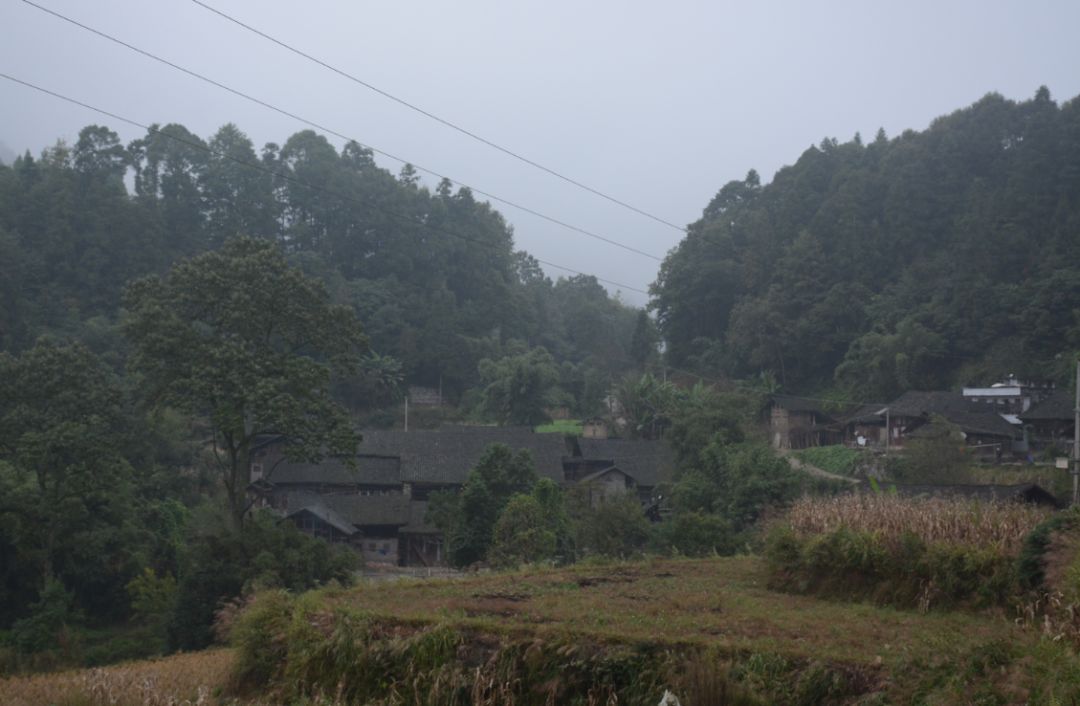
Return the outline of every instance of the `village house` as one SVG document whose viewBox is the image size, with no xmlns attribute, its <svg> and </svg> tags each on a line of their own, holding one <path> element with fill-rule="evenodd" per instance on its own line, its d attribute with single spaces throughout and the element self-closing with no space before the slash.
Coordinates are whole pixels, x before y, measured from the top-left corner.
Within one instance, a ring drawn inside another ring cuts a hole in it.
<svg viewBox="0 0 1080 706">
<path fill-rule="evenodd" d="M 606 439 L 608 436 L 608 424 L 603 418 L 597 417 L 593 417 L 582 421 L 582 436 L 585 438 Z"/>
<path fill-rule="evenodd" d="M 842 443 L 844 436 L 844 426 L 842 422 L 845 410 L 820 400 L 787 395 L 772 395 L 769 404 L 769 428 L 771 443 L 776 449 L 801 449 Z"/>
<path fill-rule="evenodd" d="M 253 450 L 251 494 L 256 505 L 271 509 L 304 531 L 328 541 L 344 543 L 361 552 L 367 562 L 429 567 L 446 562 L 440 532 L 426 521 L 428 499 L 435 490 L 459 490 L 490 444 L 499 443 L 531 453 L 538 476 L 550 478 L 564 487 L 581 486 L 594 507 L 631 492 L 648 504 L 658 482 L 671 477 L 673 457 L 664 443 L 656 441 L 628 441 L 612 439 L 578 439 L 557 434 L 538 434 L 527 428 L 485 427 L 451 427 L 436 431 L 366 431 L 358 454 L 348 461 L 334 457 L 317 464 L 292 462 L 285 458 L 280 440 L 268 439 Z"/>
<path fill-rule="evenodd" d="M 1021 381 L 1011 374 L 1005 381 L 995 383 L 987 387 L 964 387 L 961 394 L 965 399 L 993 406 L 998 413 L 1008 416 L 1014 415 L 1009 421 L 1016 424 L 1015 415 L 1020 415 L 1051 395 L 1055 391 L 1052 383 L 1035 384 Z"/>
<path fill-rule="evenodd" d="M 1074 411 L 1075 397 L 1062 389 L 1053 393 L 1045 399 L 1019 415 L 1028 438 L 1032 451 L 1041 451 L 1046 449 L 1055 448 L 1066 454 L 1073 444 L 1075 429 Z"/>
<path fill-rule="evenodd" d="M 1006 419 L 997 411 L 997 407 L 970 400 L 960 393 L 941 391 L 908 391 L 876 413 L 859 418 L 858 424 L 869 426 L 869 417 L 879 416 L 886 428 L 889 447 L 902 447 L 913 438 L 917 438 L 935 417 L 940 417 L 959 428 L 968 446 L 985 449 L 987 453 L 995 453 L 999 448 L 1003 453 L 1024 450 L 1020 429 Z M 850 430 L 855 424 L 849 423 Z"/>
</svg>

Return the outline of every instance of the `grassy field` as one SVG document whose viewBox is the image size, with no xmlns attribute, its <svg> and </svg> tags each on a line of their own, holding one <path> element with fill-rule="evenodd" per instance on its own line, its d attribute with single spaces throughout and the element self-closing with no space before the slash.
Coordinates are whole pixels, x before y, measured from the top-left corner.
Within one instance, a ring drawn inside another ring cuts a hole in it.
<svg viewBox="0 0 1080 706">
<path fill-rule="evenodd" d="M 858 461 L 861 457 L 863 452 L 840 445 L 816 447 L 795 451 L 794 455 L 800 460 L 830 473 L 848 476 L 853 475 Z"/>
<path fill-rule="evenodd" d="M 757 556 L 695 560 L 669 559 L 492 574 L 453 579 L 372 583 L 346 589 L 330 589 L 303 599 L 305 625 L 330 625 L 333 616 L 358 615 L 383 638 L 390 634 L 400 649 L 408 635 L 425 630 L 443 631 L 471 644 L 560 644 L 559 653 L 581 645 L 621 646 L 663 655 L 707 654 L 723 663 L 737 684 L 753 691 L 765 703 L 880 703 L 1067 703 L 1080 687 L 1080 665 L 1072 652 L 1015 623 L 1010 614 L 902 611 L 768 591 L 765 565 Z M 223 650 L 109 668 L 0 681 L 0 702 L 7 704 L 55 703 L 76 706 L 103 704 L 225 704 L 222 694 L 232 653 Z M 798 685 L 827 674 L 824 691 L 808 692 Z M 244 704 L 260 702 L 272 692 L 246 694 Z M 534 703 L 509 697 L 483 703 Z M 356 703 L 398 703 L 378 700 Z"/>
<path fill-rule="evenodd" d="M 564 419 L 566 420 L 555 420 L 548 424 L 537 426 L 534 431 L 538 433 L 559 433 L 574 436 L 580 436 L 582 433 L 582 422 L 578 420 Z"/>
<path fill-rule="evenodd" d="M 969 614 L 920 615 L 865 606 L 828 602 L 766 590 L 764 568 L 757 557 L 734 557 L 704 560 L 661 560 L 484 575 L 462 580 L 438 582 L 415 581 L 366 585 L 328 596 L 326 603 L 355 605 L 376 616 L 408 621 L 435 621 L 445 624 L 496 631 L 526 630 L 538 634 L 568 632 L 600 638 L 717 645 L 733 650 L 803 656 L 813 653 L 819 657 L 852 663 L 893 664 L 914 654 L 924 655 L 962 652 L 984 642 L 1023 637 L 1010 623 Z"/>
</svg>

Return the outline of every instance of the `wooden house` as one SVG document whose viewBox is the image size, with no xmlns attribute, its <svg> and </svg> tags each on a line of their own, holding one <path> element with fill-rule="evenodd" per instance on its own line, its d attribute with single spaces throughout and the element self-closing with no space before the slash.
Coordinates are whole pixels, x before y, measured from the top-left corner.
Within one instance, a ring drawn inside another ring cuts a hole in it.
<svg viewBox="0 0 1080 706">
<path fill-rule="evenodd" d="M 941 417 L 959 428 L 968 446 L 998 449 L 1012 453 L 1014 442 L 1021 441 L 1020 430 L 1004 418 L 994 407 L 967 399 L 960 393 L 941 391 L 908 391 L 881 411 L 882 416 L 887 417 L 890 446 L 901 447 L 920 434 L 919 430 L 927 427 L 935 416 Z"/>
<path fill-rule="evenodd" d="M 1071 448 L 1074 439 L 1075 425 L 1074 415 L 1075 397 L 1063 390 L 1054 393 L 1040 403 L 1034 405 L 1020 416 L 1033 451 L 1050 448 L 1056 448 L 1065 451 Z"/>
<path fill-rule="evenodd" d="M 608 425 L 606 421 L 599 417 L 593 417 L 583 421 L 582 426 L 582 435 L 584 438 L 597 439 L 607 439 L 609 434 Z"/>
<path fill-rule="evenodd" d="M 844 431 L 844 444 L 860 448 L 877 448 L 884 447 L 887 439 L 886 420 L 884 413 L 886 405 L 882 403 L 863 404 L 854 410 L 842 419 Z"/>
<path fill-rule="evenodd" d="M 596 471 L 581 478 L 578 483 L 587 495 L 589 506 L 595 509 L 612 500 L 625 497 L 631 493 L 636 493 L 637 484 L 634 478 L 620 469 L 615 465 L 608 468 Z"/>
<path fill-rule="evenodd" d="M 290 462 L 284 455 L 284 439 L 261 442 L 252 453 L 252 483 L 248 489 L 257 504 L 275 511 L 302 530 L 327 541 L 346 543 L 361 552 L 368 563 L 431 566 L 446 562 L 441 534 L 426 518 L 429 496 L 435 491 L 460 489 L 489 446 L 495 442 L 529 452 L 538 474 L 566 487 L 584 485 L 597 505 L 619 493 L 636 492 L 643 502 L 651 501 L 654 488 L 663 479 L 669 479 L 673 462 L 671 452 L 663 442 L 604 439 L 577 439 L 559 434 L 538 434 L 527 428 L 483 427 L 454 427 L 436 431 L 365 431 L 358 455 L 349 459 L 329 458 L 319 463 Z"/>
<path fill-rule="evenodd" d="M 841 421 L 848 410 L 834 406 L 823 401 L 788 395 L 772 395 L 769 404 L 769 432 L 772 445 L 779 449 L 799 449 L 842 443 L 844 436 L 844 426 Z"/>
</svg>

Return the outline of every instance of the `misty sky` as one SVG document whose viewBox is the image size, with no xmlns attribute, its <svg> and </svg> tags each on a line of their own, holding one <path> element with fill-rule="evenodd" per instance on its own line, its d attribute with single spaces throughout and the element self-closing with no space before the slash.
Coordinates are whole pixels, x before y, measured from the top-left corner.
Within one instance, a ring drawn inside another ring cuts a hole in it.
<svg viewBox="0 0 1080 706">
<path fill-rule="evenodd" d="M 891 137 L 906 128 L 924 129 L 934 117 L 970 104 L 990 91 L 1026 100 L 1044 83 L 1058 102 L 1080 95 L 1080 2 L 773 2 L 368 2 L 205 0 L 212 5 L 388 91 L 563 173 L 677 224 L 691 223 L 722 184 L 756 167 L 764 180 L 827 135 L 845 141 L 859 131 L 868 139 L 882 126 Z M 54 10 L 366 143 L 482 189 L 662 257 L 679 240 L 680 232 L 634 214 L 523 165 L 258 38 L 186 0 L 34 0 Z M 306 126 L 237 98 L 58 20 L 18 0 L 0 0 L 0 70 L 143 123 L 179 122 L 206 138 L 225 122 L 234 122 L 257 143 L 279 142 Z M 496 203 L 515 228 L 517 245 L 547 260 L 643 289 L 654 279 L 658 262 L 599 243 Z M 0 79 L 0 141 L 13 150 L 37 152 L 61 138 L 71 142 L 85 124 L 107 124 L 127 142 L 142 131 Z M 627 302 L 643 303 L 644 294 L 625 292 Z M 395 174 L 401 164 L 376 158 Z"/>
</svg>

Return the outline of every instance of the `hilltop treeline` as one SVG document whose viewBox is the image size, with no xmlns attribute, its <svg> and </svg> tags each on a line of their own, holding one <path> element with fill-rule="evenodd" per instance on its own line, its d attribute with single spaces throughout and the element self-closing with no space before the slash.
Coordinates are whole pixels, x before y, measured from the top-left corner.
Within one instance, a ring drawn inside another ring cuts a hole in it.
<svg viewBox="0 0 1080 706">
<path fill-rule="evenodd" d="M 479 382 L 478 361 L 505 355 L 504 345 L 546 348 L 563 367 L 563 388 L 583 388 L 586 377 L 607 379 L 627 366 L 639 313 L 610 296 L 593 277 L 577 276 L 552 281 L 529 254 L 515 249 L 512 228 L 492 207 L 444 180 L 433 192 L 421 185 L 415 170 L 407 166 L 396 176 L 376 165 L 371 152 L 352 142 L 339 151 L 323 137 L 307 130 L 257 151 L 250 139 L 230 123 L 205 140 L 177 124 L 168 124 L 126 145 L 105 126 L 83 128 L 75 145 L 58 144 L 37 158 L 27 154 L 0 168 L 0 350 L 23 351 L 43 332 L 80 339 L 102 355 L 122 356 L 122 341 L 115 333 L 123 285 L 136 277 L 162 272 L 179 259 L 217 248 L 237 234 L 273 240 L 310 275 L 324 279 L 335 300 L 354 307 L 377 354 L 399 360 L 404 379 L 413 384 L 440 384 L 451 400 Z"/>
<path fill-rule="evenodd" d="M 769 372 L 788 390 L 839 388 L 882 400 L 906 388 L 928 389 L 986 379 L 1009 372 L 1046 380 L 1064 374 L 1057 354 L 1080 347 L 1080 99 L 1058 106 L 1043 87 L 1032 100 L 1017 103 L 992 93 L 970 107 L 938 119 L 924 132 L 908 131 L 891 140 L 881 130 L 872 141 L 824 139 L 763 187 L 756 171 L 721 188 L 679 246 L 667 257 L 653 290 L 653 302 L 672 363 L 743 376 Z"/>
</svg>

